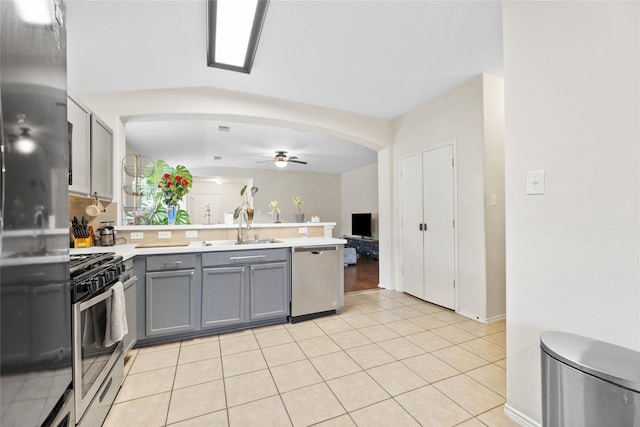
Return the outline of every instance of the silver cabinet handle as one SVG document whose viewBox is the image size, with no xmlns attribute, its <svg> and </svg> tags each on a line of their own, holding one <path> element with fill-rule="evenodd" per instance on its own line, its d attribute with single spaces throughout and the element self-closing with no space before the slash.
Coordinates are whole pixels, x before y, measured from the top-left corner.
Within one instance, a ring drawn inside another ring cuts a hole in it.
<svg viewBox="0 0 640 427">
<path fill-rule="evenodd" d="M 163 262 L 163 265 L 168 265 L 172 264 L 177 265 L 182 263 L 182 261 L 178 260 L 176 261 L 169 261 Z"/>
<path fill-rule="evenodd" d="M 239 256 L 229 257 L 229 260 L 237 260 L 256 259 L 264 258 L 267 256 L 265 255 L 253 255 L 251 256 Z"/>
</svg>

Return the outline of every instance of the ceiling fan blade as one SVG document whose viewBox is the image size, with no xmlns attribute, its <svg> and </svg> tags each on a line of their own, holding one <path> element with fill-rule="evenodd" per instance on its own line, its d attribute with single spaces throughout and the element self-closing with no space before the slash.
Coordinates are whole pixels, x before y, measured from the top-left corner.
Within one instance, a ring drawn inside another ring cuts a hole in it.
<svg viewBox="0 0 640 427">
<path fill-rule="evenodd" d="M 292 163 L 305 164 L 305 165 L 309 162 L 297 160 L 292 160 L 291 158 L 287 161 Z"/>
<path fill-rule="evenodd" d="M 271 162 L 275 161 L 273 159 L 269 159 L 269 160 L 258 161 L 255 163 L 262 163 Z"/>
</svg>

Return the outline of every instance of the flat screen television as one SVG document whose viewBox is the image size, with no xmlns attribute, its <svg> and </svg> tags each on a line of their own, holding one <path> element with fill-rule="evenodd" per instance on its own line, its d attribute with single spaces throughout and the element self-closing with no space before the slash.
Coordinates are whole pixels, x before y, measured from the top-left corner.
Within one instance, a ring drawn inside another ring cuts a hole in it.
<svg viewBox="0 0 640 427">
<path fill-rule="evenodd" d="M 372 213 L 352 213 L 352 225 L 351 234 L 355 236 L 370 237 L 372 236 Z"/>
</svg>

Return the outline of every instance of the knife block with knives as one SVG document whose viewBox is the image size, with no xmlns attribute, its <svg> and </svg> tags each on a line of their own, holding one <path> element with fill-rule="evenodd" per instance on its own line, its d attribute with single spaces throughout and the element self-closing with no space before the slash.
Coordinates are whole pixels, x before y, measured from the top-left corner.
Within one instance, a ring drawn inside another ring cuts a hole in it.
<svg viewBox="0 0 640 427">
<path fill-rule="evenodd" d="M 80 222 L 75 215 L 71 223 L 71 229 L 74 239 L 74 248 L 87 248 L 93 246 L 94 235 L 92 226 L 88 224 L 88 222 L 84 216 L 82 218 Z"/>
</svg>

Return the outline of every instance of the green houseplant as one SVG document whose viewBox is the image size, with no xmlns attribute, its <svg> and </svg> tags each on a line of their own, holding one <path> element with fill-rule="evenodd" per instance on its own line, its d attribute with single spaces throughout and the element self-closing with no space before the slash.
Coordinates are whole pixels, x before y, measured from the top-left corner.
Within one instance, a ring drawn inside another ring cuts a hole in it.
<svg viewBox="0 0 640 427">
<path fill-rule="evenodd" d="M 297 206 L 298 210 L 298 212 L 295 216 L 295 222 L 299 223 L 303 223 L 304 221 L 305 213 L 304 215 L 301 211 L 301 206 L 303 205 L 304 201 L 298 196 L 293 196 L 292 199 L 293 200 L 293 204 Z"/>
<path fill-rule="evenodd" d="M 281 211 L 279 207 L 277 207 L 278 203 L 278 201 L 273 199 L 270 203 L 270 207 L 271 209 L 269 213 L 275 218 L 274 221 L 276 223 L 281 223 L 280 218 L 279 220 L 279 215 Z"/>
<path fill-rule="evenodd" d="M 164 225 L 169 224 L 169 219 L 167 214 L 168 206 L 178 206 L 175 219 L 175 224 L 190 224 L 190 218 L 187 211 L 179 208 L 179 203 L 191 189 L 193 182 L 192 176 L 188 169 L 183 165 L 179 165 L 174 168 L 161 159 L 149 165 L 145 170 L 146 185 L 151 191 L 145 192 L 141 200 L 140 208 L 131 213 L 136 219 L 136 223 L 143 225 Z"/>
<path fill-rule="evenodd" d="M 249 224 L 252 222 L 253 218 L 254 211 L 252 203 L 253 198 L 258 191 L 258 187 L 254 186 L 249 187 L 247 183 L 240 189 L 240 195 L 245 197 L 245 201 L 234 210 L 234 219 L 238 219 L 238 218 L 242 211 L 245 211 L 247 215 L 247 220 Z"/>
</svg>

